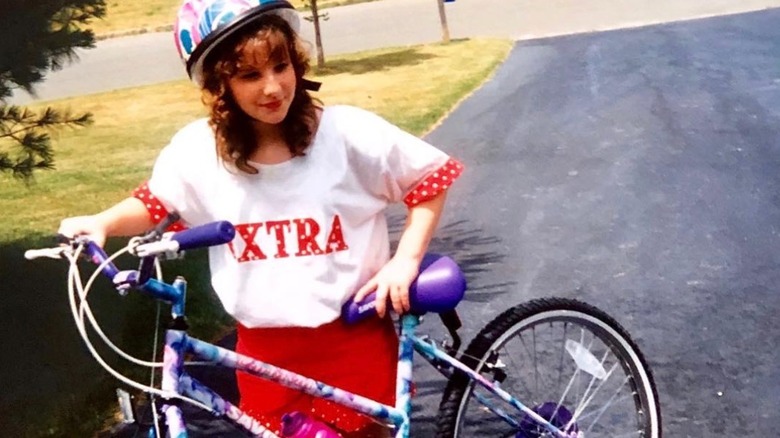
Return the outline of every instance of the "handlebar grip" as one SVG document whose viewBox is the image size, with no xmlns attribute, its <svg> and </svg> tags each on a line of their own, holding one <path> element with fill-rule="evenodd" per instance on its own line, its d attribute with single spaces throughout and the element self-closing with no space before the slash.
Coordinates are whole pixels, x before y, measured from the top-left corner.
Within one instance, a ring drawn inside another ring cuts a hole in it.
<svg viewBox="0 0 780 438">
<path fill-rule="evenodd" d="M 65 248 L 46 248 L 44 249 L 34 249 L 26 250 L 24 254 L 25 259 L 31 260 L 43 257 L 52 258 L 60 258 Z"/>
<path fill-rule="evenodd" d="M 179 250 L 184 250 L 196 248 L 213 246 L 223 244 L 232 241 L 235 235 L 235 229 L 231 223 L 227 221 L 219 221 L 206 224 L 182 231 L 178 232 L 171 236 L 171 240 L 176 241 L 179 246 Z"/>
</svg>

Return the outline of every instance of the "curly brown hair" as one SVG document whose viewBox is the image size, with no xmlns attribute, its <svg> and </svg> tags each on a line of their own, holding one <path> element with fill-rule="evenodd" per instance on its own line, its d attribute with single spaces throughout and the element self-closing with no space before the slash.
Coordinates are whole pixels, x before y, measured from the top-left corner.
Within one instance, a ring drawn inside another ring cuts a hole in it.
<svg viewBox="0 0 780 438">
<path fill-rule="evenodd" d="M 321 107 L 320 101 L 312 97 L 303 86 L 303 77 L 310 69 L 308 52 L 303 42 L 285 20 L 277 16 L 269 14 L 260 18 L 257 22 L 242 31 L 228 37 L 217 46 L 204 61 L 202 99 L 210 112 L 209 122 L 215 134 L 218 155 L 226 163 L 231 163 L 241 171 L 252 174 L 258 173 L 257 169 L 248 163 L 248 157 L 256 150 L 258 142 L 257 135 L 251 124 L 251 118 L 241 110 L 229 91 L 228 80 L 239 71 L 239 67 L 247 51 L 267 51 L 268 59 L 279 60 L 288 55 L 296 77 L 295 94 L 287 115 L 282 122 L 282 134 L 293 157 L 305 155 L 305 150 L 311 145 L 318 123 L 318 111 Z"/>
</svg>

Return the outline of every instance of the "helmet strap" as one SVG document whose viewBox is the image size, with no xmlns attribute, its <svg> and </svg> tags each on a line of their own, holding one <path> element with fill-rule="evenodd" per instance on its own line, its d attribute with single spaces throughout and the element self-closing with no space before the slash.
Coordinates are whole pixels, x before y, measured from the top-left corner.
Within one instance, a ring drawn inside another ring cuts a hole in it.
<svg viewBox="0 0 780 438">
<path fill-rule="evenodd" d="M 321 82 L 308 80 L 309 79 L 302 78 L 301 81 L 302 87 L 307 90 L 314 91 L 319 91 L 320 88 L 322 84 Z"/>
</svg>

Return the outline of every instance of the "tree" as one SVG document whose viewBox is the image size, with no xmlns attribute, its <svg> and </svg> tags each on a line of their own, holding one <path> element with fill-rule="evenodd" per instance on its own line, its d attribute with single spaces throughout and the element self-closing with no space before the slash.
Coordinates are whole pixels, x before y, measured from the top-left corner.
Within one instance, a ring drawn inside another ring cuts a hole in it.
<svg viewBox="0 0 780 438">
<path fill-rule="evenodd" d="M 442 30 L 442 39 L 444 43 L 450 43 L 450 37 L 446 14 L 445 5 L 444 6 L 445 1 L 453 1 L 451 0 L 437 0 L 438 6 L 438 10 L 440 18 L 440 22 Z"/>
<path fill-rule="evenodd" d="M 28 181 L 36 170 L 53 168 L 53 154 L 51 149 L 49 133 L 52 129 L 67 126 L 84 126 L 92 121 L 89 113 L 75 115 L 50 108 L 37 112 L 6 102 L 15 89 L 23 89 L 34 96 L 34 85 L 42 80 L 48 71 L 59 69 L 76 58 L 75 49 L 94 47 L 94 34 L 84 27 L 93 19 L 102 17 L 105 13 L 105 0 L 4 0 L 0 20 L 0 171 Z"/>
<path fill-rule="evenodd" d="M 317 0 L 306 0 L 312 12 L 311 17 L 305 17 L 306 20 L 313 22 L 315 35 L 315 43 L 317 54 L 317 67 L 322 68 L 325 63 L 320 26 L 320 17 L 324 20 L 328 20 L 328 14 L 319 14 L 317 4 Z"/>
</svg>

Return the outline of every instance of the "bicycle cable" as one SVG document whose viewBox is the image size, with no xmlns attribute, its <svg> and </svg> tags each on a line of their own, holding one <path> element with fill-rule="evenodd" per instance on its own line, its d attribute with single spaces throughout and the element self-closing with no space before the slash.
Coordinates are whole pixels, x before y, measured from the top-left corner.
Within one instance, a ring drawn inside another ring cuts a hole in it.
<svg viewBox="0 0 780 438">
<path fill-rule="evenodd" d="M 160 323 L 161 308 L 162 304 L 159 300 L 156 307 L 155 330 L 153 338 L 152 363 L 156 361 Z M 150 395 L 150 402 L 152 409 L 153 424 L 154 424 L 156 436 L 159 437 L 161 436 L 159 428 L 159 416 L 156 402 L 156 398 L 152 395 Z M 154 387 L 155 385 L 155 368 L 150 368 L 150 382 L 149 386 Z M 157 270 L 158 279 L 162 279 L 161 271 L 159 262 L 156 258 L 155 263 L 156 272 Z"/>
<path fill-rule="evenodd" d="M 130 355 L 114 344 L 103 331 L 96 320 L 86 299 L 87 295 L 91 289 L 93 283 L 106 266 L 121 255 L 131 251 L 131 246 L 129 245 L 112 255 L 106 260 L 100 264 L 83 287 L 84 293 L 79 306 L 78 318 L 84 323 L 84 314 L 86 314 L 93 329 L 108 347 L 121 357 L 137 365 L 153 368 L 164 366 L 162 362 L 151 362 L 140 359 Z M 160 276 L 158 265 L 158 277 Z"/>
<path fill-rule="evenodd" d="M 163 362 L 156 362 L 153 358 L 152 362 L 137 358 L 129 354 L 114 344 L 102 330 L 96 320 L 86 299 L 86 296 L 92 288 L 92 284 L 100 275 L 103 268 L 121 255 L 134 250 L 134 241 L 132 238 L 127 246 L 113 254 L 105 261 L 101 263 L 90 277 L 87 283 L 84 287 L 84 298 L 79 308 L 79 316 L 82 321 L 84 312 L 91 323 L 90 324 L 101 339 L 108 347 L 121 357 L 137 365 L 152 368 L 158 368 L 163 366 Z M 215 362 L 207 361 L 188 361 L 183 364 L 188 366 L 199 365 L 213 365 Z M 155 260 L 156 279 L 162 279 L 162 274 L 159 260 Z M 157 331 L 159 328 L 159 313 L 158 313 L 156 327 Z M 158 312 L 160 304 L 158 301 Z"/>
<path fill-rule="evenodd" d="M 212 413 L 214 413 L 212 408 L 196 400 L 177 393 L 158 389 L 136 381 L 122 374 L 109 365 L 96 350 L 86 331 L 84 314 L 93 315 L 86 300 L 87 295 L 96 274 L 92 276 L 86 286 L 82 283 L 77 262 L 84 246 L 79 246 L 74 254 L 63 253 L 70 263 L 68 278 L 69 301 L 73 317 L 79 333 L 88 350 L 99 365 L 118 380 L 131 387 L 151 395 L 156 395 L 165 399 L 177 399 L 185 402 Z M 104 267 L 114 259 L 125 252 L 127 248 L 119 251 L 98 266 L 96 273 L 100 273 Z M 94 330 L 98 331 L 99 327 L 93 317 L 89 317 L 90 324 Z M 108 341 L 115 351 L 122 351 Z M 76 299 L 77 294 L 81 301 L 77 307 Z M 126 354 L 122 356 L 133 357 Z"/>
</svg>

